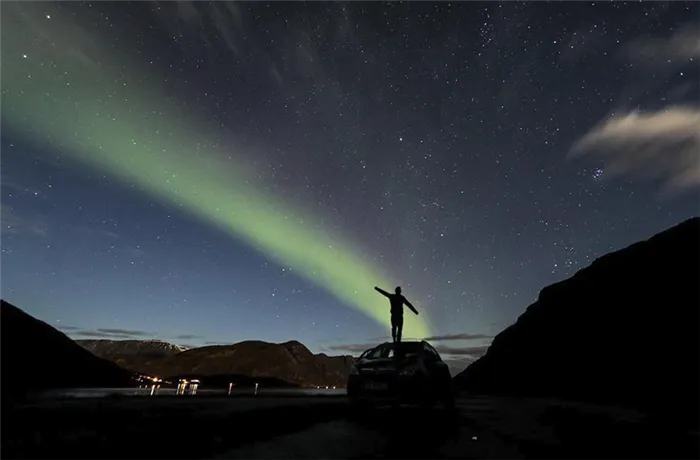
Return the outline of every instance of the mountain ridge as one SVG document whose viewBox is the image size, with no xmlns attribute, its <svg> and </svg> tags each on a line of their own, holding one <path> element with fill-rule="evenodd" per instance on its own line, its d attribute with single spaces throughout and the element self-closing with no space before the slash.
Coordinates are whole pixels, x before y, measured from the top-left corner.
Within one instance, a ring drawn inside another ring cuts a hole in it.
<svg viewBox="0 0 700 460">
<path fill-rule="evenodd" d="M 684 408 L 681 419 L 697 421 L 700 383 L 700 217 L 694 217 L 648 238 L 602 256 L 569 278 L 543 288 L 535 302 L 526 308 L 514 323 L 496 336 L 486 353 L 454 378 L 466 392 L 525 396 L 547 396 L 619 404 L 642 408 L 654 414 L 669 414 L 669 407 Z"/>
<path fill-rule="evenodd" d="M 126 369 L 148 375 L 169 378 L 197 375 L 201 377 L 213 377 L 223 375 L 241 375 L 252 377 L 275 379 L 299 386 L 344 386 L 354 358 L 350 356 L 329 356 L 323 353 L 314 354 L 304 345 L 296 340 L 275 343 L 258 340 L 247 340 L 231 344 L 208 345 L 179 351 L 176 346 L 165 342 L 155 343 L 150 341 L 128 340 L 77 340 L 76 342 L 97 356 L 112 361 Z"/>
<path fill-rule="evenodd" d="M 118 387 L 133 384 L 132 373 L 121 368 L 113 362 L 97 357 L 78 345 L 65 334 L 45 322 L 33 317 L 14 305 L 2 299 L 0 303 L 0 348 L 3 376 L 10 376 L 2 380 L 2 401 L 13 402 L 22 398 L 31 392 L 47 389 L 86 386 Z"/>
</svg>

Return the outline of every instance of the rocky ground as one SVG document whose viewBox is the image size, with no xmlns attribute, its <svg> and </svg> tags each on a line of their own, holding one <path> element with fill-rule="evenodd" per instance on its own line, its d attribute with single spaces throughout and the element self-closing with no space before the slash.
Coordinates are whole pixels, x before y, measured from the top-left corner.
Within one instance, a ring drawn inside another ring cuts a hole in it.
<svg viewBox="0 0 700 460">
<path fill-rule="evenodd" d="M 41 401 L 11 409 L 3 407 L 0 455 L 4 458 L 293 458 L 668 458 L 699 458 L 700 442 L 697 433 L 666 430 L 663 426 L 652 425 L 639 413 L 618 409 L 538 399 L 516 399 L 473 397 L 460 399 L 455 411 L 404 407 L 376 409 L 368 414 L 351 412 L 342 397 L 183 397 L 155 396 Z"/>
</svg>

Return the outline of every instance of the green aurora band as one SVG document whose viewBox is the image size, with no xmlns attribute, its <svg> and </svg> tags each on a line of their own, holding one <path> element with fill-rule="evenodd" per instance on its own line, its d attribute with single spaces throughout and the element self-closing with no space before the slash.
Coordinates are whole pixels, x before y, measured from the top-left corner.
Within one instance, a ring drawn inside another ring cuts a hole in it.
<svg viewBox="0 0 700 460">
<path fill-rule="evenodd" d="M 381 271 L 361 258 L 348 242 L 328 234 L 318 227 L 310 215 L 305 215 L 253 186 L 251 178 L 257 175 L 246 165 L 230 160 L 219 131 L 188 113 L 158 85 L 144 82 L 154 73 L 132 64 L 126 65 L 129 59 L 112 48 L 99 47 L 95 38 L 71 24 L 52 19 L 38 32 L 38 24 L 46 13 L 35 11 L 29 19 L 25 11 L 20 15 L 3 5 L 2 28 L 2 124 L 34 142 L 48 143 L 83 163 L 112 175 L 127 183 L 134 183 L 157 199 L 178 206 L 205 222 L 252 246 L 273 260 L 325 289 L 344 304 L 355 308 L 388 328 L 388 301 L 373 290 L 375 284 L 389 290 L 393 285 Z M 422 338 L 430 335 L 424 307 L 421 316 L 406 315 L 404 337 Z"/>
</svg>

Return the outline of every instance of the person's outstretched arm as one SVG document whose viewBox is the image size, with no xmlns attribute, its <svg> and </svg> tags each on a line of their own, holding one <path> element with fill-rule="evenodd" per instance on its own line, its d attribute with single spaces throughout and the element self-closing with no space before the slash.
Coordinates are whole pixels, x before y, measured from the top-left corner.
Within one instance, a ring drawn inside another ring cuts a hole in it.
<svg viewBox="0 0 700 460">
<path fill-rule="evenodd" d="M 418 312 L 410 302 L 404 296 L 404 302 L 408 308 L 414 312 L 417 316 L 419 314 Z"/>
<path fill-rule="evenodd" d="M 390 294 L 387 292 L 378 287 L 373 288 L 380 293 L 387 297 L 390 297 Z"/>
</svg>

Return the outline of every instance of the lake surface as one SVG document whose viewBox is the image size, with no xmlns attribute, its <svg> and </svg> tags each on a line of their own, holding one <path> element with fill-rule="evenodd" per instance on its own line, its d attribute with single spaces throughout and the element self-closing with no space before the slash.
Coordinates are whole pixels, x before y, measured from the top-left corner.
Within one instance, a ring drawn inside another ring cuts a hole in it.
<svg viewBox="0 0 700 460">
<path fill-rule="evenodd" d="M 160 395 L 176 395 L 176 388 L 162 388 L 155 390 L 151 387 L 144 387 L 138 388 L 80 388 L 52 390 L 43 393 L 43 396 L 49 398 L 95 398 L 113 396 L 149 396 L 154 397 Z M 346 388 L 333 389 L 331 388 L 305 389 L 271 389 L 258 388 L 257 394 L 260 396 L 341 396 L 346 394 Z M 228 389 L 205 389 L 197 389 L 196 395 L 228 395 Z M 235 396 L 255 395 L 255 390 L 252 388 L 245 389 L 233 389 L 230 395 Z M 188 393 L 183 396 L 191 396 Z"/>
</svg>

